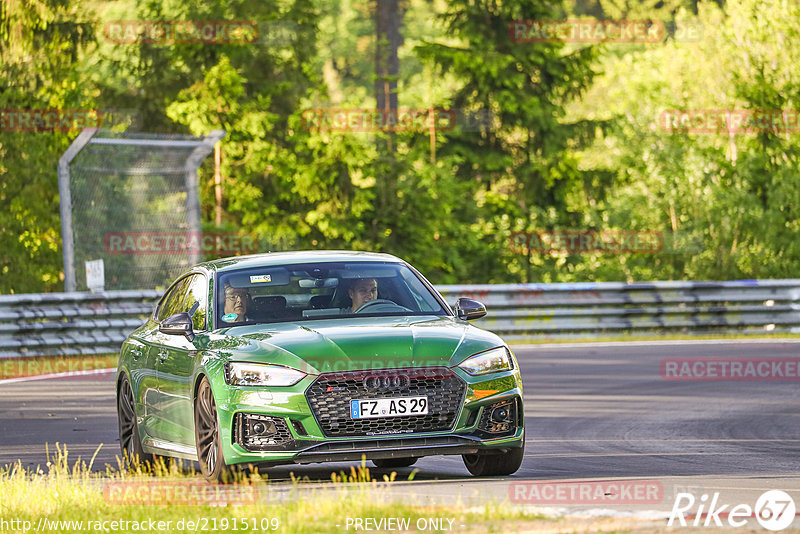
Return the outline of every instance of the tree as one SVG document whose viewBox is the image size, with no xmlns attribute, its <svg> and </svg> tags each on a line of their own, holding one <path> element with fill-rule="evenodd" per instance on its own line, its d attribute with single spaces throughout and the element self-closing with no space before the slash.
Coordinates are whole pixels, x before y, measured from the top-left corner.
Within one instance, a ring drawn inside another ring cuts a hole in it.
<svg viewBox="0 0 800 534">
<path fill-rule="evenodd" d="M 583 112 L 596 114 L 598 108 L 614 125 L 581 155 L 588 168 L 614 169 L 614 188 L 601 208 L 610 224 L 662 232 L 668 237 L 668 247 L 662 254 L 629 258 L 625 263 L 604 260 L 598 272 L 603 276 L 637 280 L 660 279 L 712 279 L 793 277 L 800 257 L 800 250 L 793 234 L 800 218 L 797 208 L 800 171 L 798 167 L 797 128 L 775 129 L 756 127 L 752 131 L 728 130 L 729 120 L 718 131 L 698 132 L 692 129 L 666 128 L 664 113 L 674 111 L 718 110 L 716 117 L 736 116 L 736 111 L 788 111 L 789 120 L 796 115 L 799 78 L 794 67 L 800 63 L 800 34 L 797 30 L 800 12 L 796 4 L 770 0 L 762 3 L 749 0 L 727 4 L 724 10 L 710 2 L 700 4 L 698 19 L 704 31 L 701 39 L 695 42 L 668 41 L 663 45 L 607 59 L 603 75 L 581 105 Z"/>
<path fill-rule="evenodd" d="M 498 3 L 489 1 L 467 2 L 452 2 L 443 18 L 449 34 L 458 40 L 457 44 L 427 43 L 417 48 L 420 56 L 436 65 L 441 71 L 455 73 L 462 85 L 449 100 L 455 109 L 492 116 L 491 123 L 483 125 L 478 132 L 457 129 L 438 151 L 453 167 L 455 176 L 472 186 L 472 192 L 455 214 L 461 222 L 472 226 L 472 240 L 461 249 L 464 259 L 464 280 L 503 281 L 513 278 L 533 281 L 533 268 L 553 270 L 557 260 L 513 256 L 509 250 L 509 239 L 512 231 L 551 228 L 561 225 L 573 226 L 582 222 L 581 207 L 571 199 L 580 195 L 586 178 L 579 170 L 570 150 L 580 145 L 594 125 L 590 123 L 563 123 L 565 105 L 582 94 L 590 84 L 593 76 L 591 65 L 596 53 L 593 47 L 566 50 L 563 43 L 515 43 L 509 32 L 510 23 L 520 20 L 548 20 L 558 15 L 547 1 L 517 1 Z"/>
<path fill-rule="evenodd" d="M 94 16 L 82 2 L 14 0 L 0 4 L 0 112 L 4 115 L 0 143 L 0 293 L 62 290 L 63 270 L 61 255 L 58 185 L 56 167 L 58 159 L 81 127 L 77 122 L 60 122 L 57 127 L 49 127 L 41 120 L 46 110 L 56 110 L 61 117 L 93 117 L 96 104 L 93 88 L 83 82 L 79 68 L 81 55 L 94 46 Z M 24 114 L 30 121 L 30 126 L 20 126 L 17 121 Z"/>
</svg>

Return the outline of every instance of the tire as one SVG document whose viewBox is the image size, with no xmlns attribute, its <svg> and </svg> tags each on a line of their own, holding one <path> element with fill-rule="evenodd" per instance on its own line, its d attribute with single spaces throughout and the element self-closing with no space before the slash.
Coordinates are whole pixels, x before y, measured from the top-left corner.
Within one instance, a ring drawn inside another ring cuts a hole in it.
<svg viewBox="0 0 800 534">
<path fill-rule="evenodd" d="M 223 457 L 220 434 L 220 429 L 214 396 L 208 379 L 204 376 L 199 384 L 194 404 L 195 436 L 198 460 L 202 473 L 207 480 L 214 482 L 227 482 L 230 477 L 231 472 Z"/>
<path fill-rule="evenodd" d="M 397 458 L 379 459 L 375 459 L 371 460 L 374 465 L 379 468 L 399 468 L 408 467 L 416 463 L 419 458 L 413 457 L 409 457 L 405 458 Z"/>
<path fill-rule="evenodd" d="M 144 451 L 139 433 L 135 407 L 135 401 L 129 379 L 125 374 L 120 382 L 117 394 L 117 406 L 120 449 L 124 464 L 130 468 L 142 464 L 153 464 L 154 456 Z"/>
<path fill-rule="evenodd" d="M 520 467 L 524 458 L 524 441 L 521 447 L 512 449 L 508 452 L 494 455 L 490 454 L 482 454 L 462 455 L 463 460 L 465 465 L 471 474 L 475 476 L 506 476 L 515 473 Z"/>
</svg>

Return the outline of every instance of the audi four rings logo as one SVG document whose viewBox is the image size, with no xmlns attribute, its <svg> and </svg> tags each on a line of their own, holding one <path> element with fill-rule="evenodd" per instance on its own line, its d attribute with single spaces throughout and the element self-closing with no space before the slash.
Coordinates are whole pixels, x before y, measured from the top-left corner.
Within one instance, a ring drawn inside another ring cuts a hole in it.
<svg viewBox="0 0 800 534">
<path fill-rule="evenodd" d="M 368 391 L 391 390 L 402 389 L 410 386 L 410 378 L 406 375 L 370 375 L 364 379 L 363 384 Z"/>
</svg>

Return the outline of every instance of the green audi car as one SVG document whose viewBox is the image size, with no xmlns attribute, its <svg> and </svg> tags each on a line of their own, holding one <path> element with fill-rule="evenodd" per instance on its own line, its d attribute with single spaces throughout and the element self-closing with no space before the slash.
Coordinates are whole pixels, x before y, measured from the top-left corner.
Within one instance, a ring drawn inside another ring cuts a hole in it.
<svg viewBox="0 0 800 534">
<path fill-rule="evenodd" d="M 377 467 L 396 468 L 413 465 L 421 456 L 461 455 L 468 470 L 476 476 L 510 475 L 519 469 L 524 455 L 524 425 L 522 381 L 514 355 L 501 338 L 466 322 L 487 314 L 483 304 L 460 297 L 453 311 L 429 282 L 407 262 L 387 254 L 312 251 L 260 254 L 201 263 L 179 277 L 166 291 L 146 323 L 132 333 L 122 345 L 116 378 L 120 444 L 124 458 L 144 462 L 158 455 L 197 461 L 208 480 L 218 480 L 234 466 L 267 466 L 370 459 Z"/>
</svg>

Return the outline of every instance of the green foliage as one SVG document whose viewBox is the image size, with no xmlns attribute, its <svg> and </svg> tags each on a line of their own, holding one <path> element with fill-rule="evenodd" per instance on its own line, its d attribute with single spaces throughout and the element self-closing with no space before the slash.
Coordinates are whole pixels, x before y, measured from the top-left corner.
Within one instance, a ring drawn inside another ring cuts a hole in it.
<svg viewBox="0 0 800 534">
<path fill-rule="evenodd" d="M 554 258 L 547 258 L 540 262 L 530 257 L 513 257 L 507 251 L 512 231 L 579 225 L 582 217 L 569 200 L 570 196 L 581 190 L 586 177 L 580 173 L 571 148 L 581 143 L 582 132 L 589 125 L 564 122 L 564 106 L 587 90 L 593 75 L 591 65 L 596 49 L 586 48 L 568 52 L 558 43 L 516 43 L 511 40 L 508 29 L 512 21 L 521 19 L 544 20 L 555 18 L 557 14 L 544 2 L 521 1 L 498 4 L 493 2 L 453 3 L 443 17 L 451 34 L 462 41 L 453 45 L 430 43 L 419 48 L 420 55 L 436 64 L 442 72 L 455 73 L 464 83 L 450 99 L 455 108 L 487 113 L 494 117 L 492 123 L 478 132 L 463 131 L 449 137 L 439 153 L 450 163 L 456 177 L 471 185 L 477 213 L 463 213 L 472 227 L 474 247 L 464 251 L 478 262 L 463 274 L 469 282 L 509 280 L 534 281 L 533 268 L 537 268 L 537 280 L 544 272 L 564 268 Z"/>
<path fill-rule="evenodd" d="M 14 122 L 0 130 L 0 293 L 52 291 L 61 289 L 60 221 L 56 165 L 58 159 L 78 130 L 49 132 L 19 131 Z M 40 1 L 31 6 L 28 1 L 16 0 L 2 3 L 0 12 L 0 112 L 7 115 L 6 122 L 19 115 L 13 110 L 85 110 L 95 108 L 94 92 L 82 84 L 77 69 L 80 55 L 91 47 L 93 20 L 80 2 Z"/>
<path fill-rule="evenodd" d="M 611 226 L 626 226 L 679 234 L 675 252 L 650 257 L 633 257 L 615 267 L 607 260 L 604 277 L 635 279 L 671 278 L 710 279 L 793 277 L 800 256 L 792 231 L 797 225 L 798 166 L 797 132 L 769 133 L 693 133 L 689 131 L 668 132 L 660 122 L 662 112 L 670 110 L 797 110 L 797 75 L 791 65 L 797 65 L 799 8 L 794 4 L 771 0 L 764 2 L 746 1 L 730 4 L 724 11 L 712 3 L 699 4 L 699 21 L 704 29 L 701 41 L 683 43 L 671 41 L 664 46 L 607 60 L 604 74 L 581 105 L 588 117 L 597 114 L 591 102 L 606 101 L 603 112 L 616 126 L 583 155 L 590 168 L 605 168 L 615 174 L 614 193 L 602 207 Z"/>
<path fill-rule="evenodd" d="M 372 108 L 375 52 L 374 5 L 342 0 L 166 0 L 126 0 L 92 5 L 86 0 L 12 0 L 0 7 L 0 109 L 135 109 L 142 130 L 203 135 L 218 127 L 228 132 L 222 143 L 223 216 L 220 229 L 258 235 L 266 250 L 324 248 L 386 251 L 406 258 L 436 283 L 452 283 L 793 277 L 800 258 L 800 245 L 793 235 L 800 225 L 798 132 L 700 133 L 667 130 L 661 118 L 669 110 L 797 110 L 800 84 L 800 7 L 784 0 L 697 1 L 569 0 L 564 1 L 408 0 L 404 2 L 398 87 L 400 107 L 447 107 L 491 119 L 471 128 L 462 123 L 448 131 L 358 133 L 311 130 L 302 113 L 313 108 Z M 0 293 L 62 290 L 62 272 L 56 163 L 79 129 L 62 132 L 0 132 Z M 691 24 L 702 30 L 696 40 L 671 37 L 658 44 L 514 43 L 508 25 L 516 19 L 599 18 L 657 19 Z M 253 44 L 118 44 L 102 34 L 105 21 L 134 20 L 257 20 L 260 38 Z M 664 249 L 656 254 L 546 253 L 509 246 L 517 231 L 645 231 L 664 236 Z M 214 160 L 210 157 L 199 171 L 203 228 L 215 230 Z"/>
</svg>

